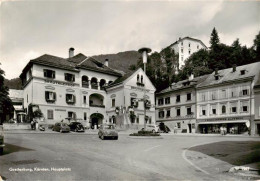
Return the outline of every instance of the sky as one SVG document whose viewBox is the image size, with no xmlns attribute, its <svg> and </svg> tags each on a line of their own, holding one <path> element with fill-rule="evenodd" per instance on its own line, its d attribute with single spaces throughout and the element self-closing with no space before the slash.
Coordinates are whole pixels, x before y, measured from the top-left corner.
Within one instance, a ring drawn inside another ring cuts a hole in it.
<svg viewBox="0 0 260 181">
<path fill-rule="evenodd" d="M 221 42 L 230 46 L 235 39 L 239 38 L 241 44 L 251 48 L 253 41 L 260 30 L 260 1 L 201 1 L 195 0 L 191 1 L 187 0 L 183 1 L 141 1 L 135 0 L 119 1 L 84 1 L 66 0 L 44 1 L 20 0 L 12 1 L 0 0 L 0 68 L 5 71 L 5 77 L 8 79 L 16 78 L 20 75 L 23 69 L 30 60 L 38 57 L 44 54 L 49 54 L 66 58 L 68 57 L 68 50 L 71 46 L 75 48 L 75 54 L 82 53 L 88 56 L 121 52 L 132 50 L 137 50 L 142 47 L 148 47 L 155 51 L 159 51 L 163 48 L 171 44 L 181 37 L 188 36 L 202 40 L 207 46 L 209 45 L 210 35 L 214 27 L 217 29 Z"/>
</svg>

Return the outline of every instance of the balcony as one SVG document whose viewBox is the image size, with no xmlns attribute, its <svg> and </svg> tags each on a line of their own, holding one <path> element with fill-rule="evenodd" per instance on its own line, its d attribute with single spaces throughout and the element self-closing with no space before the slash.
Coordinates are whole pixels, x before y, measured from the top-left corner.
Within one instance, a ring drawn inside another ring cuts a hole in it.
<svg viewBox="0 0 260 181">
<path fill-rule="evenodd" d="M 94 107 L 105 108 L 105 105 L 92 104 L 90 104 L 90 107 Z"/>
<path fill-rule="evenodd" d="M 87 82 L 82 82 L 82 87 L 87 88 L 89 88 L 89 83 Z"/>
</svg>

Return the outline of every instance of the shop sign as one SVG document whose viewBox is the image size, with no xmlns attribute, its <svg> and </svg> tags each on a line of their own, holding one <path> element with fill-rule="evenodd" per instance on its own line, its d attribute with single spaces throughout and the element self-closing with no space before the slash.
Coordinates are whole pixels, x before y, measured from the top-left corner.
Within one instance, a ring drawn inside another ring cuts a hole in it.
<svg viewBox="0 0 260 181">
<path fill-rule="evenodd" d="M 138 87 L 131 86 L 131 89 L 134 90 L 145 92 L 147 92 L 148 94 L 149 90 Z"/>
<path fill-rule="evenodd" d="M 66 110 L 64 109 L 55 109 L 55 111 L 61 111 L 66 112 Z"/>
<path fill-rule="evenodd" d="M 229 118 L 222 118 L 212 119 L 198 120 L 198 122 L 209 122 L 213 121 L 211 122 L 216 121 L 230 121 L 235 120 L 233 121 L 238 120 L 245 120 L 249 118 L 241 117 L 231 117 Z"/>
<path fill-rule="evenodd" d="M 58 84 L 59 85 L 74 86 L 74 84 L 72 83 L 62 82 L 50 80 L 45 80 L 46 83 Z"/>
</svg>

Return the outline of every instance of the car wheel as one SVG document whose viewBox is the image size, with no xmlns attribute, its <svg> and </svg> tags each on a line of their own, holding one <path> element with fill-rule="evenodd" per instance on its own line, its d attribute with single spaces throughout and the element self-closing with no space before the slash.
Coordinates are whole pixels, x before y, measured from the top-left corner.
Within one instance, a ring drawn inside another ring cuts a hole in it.
<svg viewBox="0 0 260 181">
<path fill-rule="evenodd" d="M 60 133 L 62 133 L 62 129 L 60 129 Z"/>
<path fill-rule="evenodd" d="M 54 131 L 54 128 L 52 128 L 52 131 Z"/>
<path fill-rule="evenodd" d="M 4 154 L 3 153 L 3 149 L 5 148 L 0 148 L 0 155 Z"/>
<path fill-rule="evenodd" d="M 155 130 L 153 128 L 152 133 L 155 133 Z"/>
<path fill-rule="evenodd" d="M 101 139 L 104 140 L 104 135 L 103 136 L 102 134 Z"/>
<path fill-rule="evenodd" d="M 114 138 L 116 139 L 114 140 L 118 140 L 118 136 Z"/>
<path fill-rule="evenodd" d="M 78 129 L 76 127 L 75 132 L 78 132 Z"/>
</svg>

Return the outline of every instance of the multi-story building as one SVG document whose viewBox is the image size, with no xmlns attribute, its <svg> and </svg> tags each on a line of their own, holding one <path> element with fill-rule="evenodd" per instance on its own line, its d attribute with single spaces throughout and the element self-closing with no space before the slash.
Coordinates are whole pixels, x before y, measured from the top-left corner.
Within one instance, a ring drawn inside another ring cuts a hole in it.
<svg viewBox="0 0 260 181">
<path fill-rule="evenodd" d="M 81 53 L 74 56 L 74 50 L 72 47 L 69 51 L 69 58 L 62 58 L 46 54 L 30 61 L 23 70 L 20 76 L 22 80 L 24 93 L 24 106 L 27 113 L 29 105 L 38 105 L 44 116 L 42 121 L 47 124 L 53 124 L 58 121 L 66 119 L 75 119 L 80 120 L 87 126 L 94 128 L 103 123 L 108 122 L 107 107 L 111 101 L 110 94 L 107 96 L 106 86 L 121 78 L 122 74 L 108 67 L 108 59 L 104 64 L 91 57 L 87 57 Z M 118 100 L 126 98 L 116 94 Z M 144 80 L 148 79 L 146 75 L 142 74 Z M 140 86 L 136 85 L 137 89 L 132 92 L 136 92 Z"/>
<path fill-rule="evenodd" d="M 200 83 L 206 79 L 207 75 L 194 78 L 192 74 L 189 79 L 172 84 L 170 87 L 156 94 L 156 104 L 157 102 L 156 113 L 157 123 L 161 122 L 168 126 L 171 130 L 175 130 L 177 132 L 191 133 L 195 133 L 196 129 L 196 88 L 195 90 L 196 85 Z"/>
<path fill-rule="evenodd" d="M 259 93 L 255 94 L 254 90 L 253 88 L 259 77 L 260 69 L 260 62 L 256 62 L 258 63 L 254 63 L 213 72 L 213 73 L 209 75 L 207 79 L 201 83 L 197 85 L 197 90 L 196 94 L 197 100 L 197 117 L 198 131 L 202 133 L 219 133 L 221 126 L 226 129 L 228 133 L 233 133 L 237 134 L 242 133 L 247 133 L 247 129 L 251 129 L 251 134 L 255 134 L 255 130 L 253 128 L 257 122 L 254 121 L 255 111 L 255 102 L 259 102 Z"/>
<path fill-rule="evenodd" d="M 254 86 L 254 90 L 255 104 L 255 115 L 254 122 L 252 124 L 252 135 L 256 135 L 256 134 L 260 135 L 260 73 L 258 76 L 258 80 Z"/>
<path fill-rule="evenodd" d="M 178 67 L 180 70 L 185 64 L 185 60 L 190 57 L 189 56 L 195 52 L 196 52 L 201 49 L 207 49 L 206 45 L 201 41 L 201 40 L 189 37 L 186 37 L 182 38 L 178 38 L 180 39 L 169 46 L 173 49 L 174 49 L 175 53 L 177 53 L 179 54 L 179 58 Z"/>
</svg>

